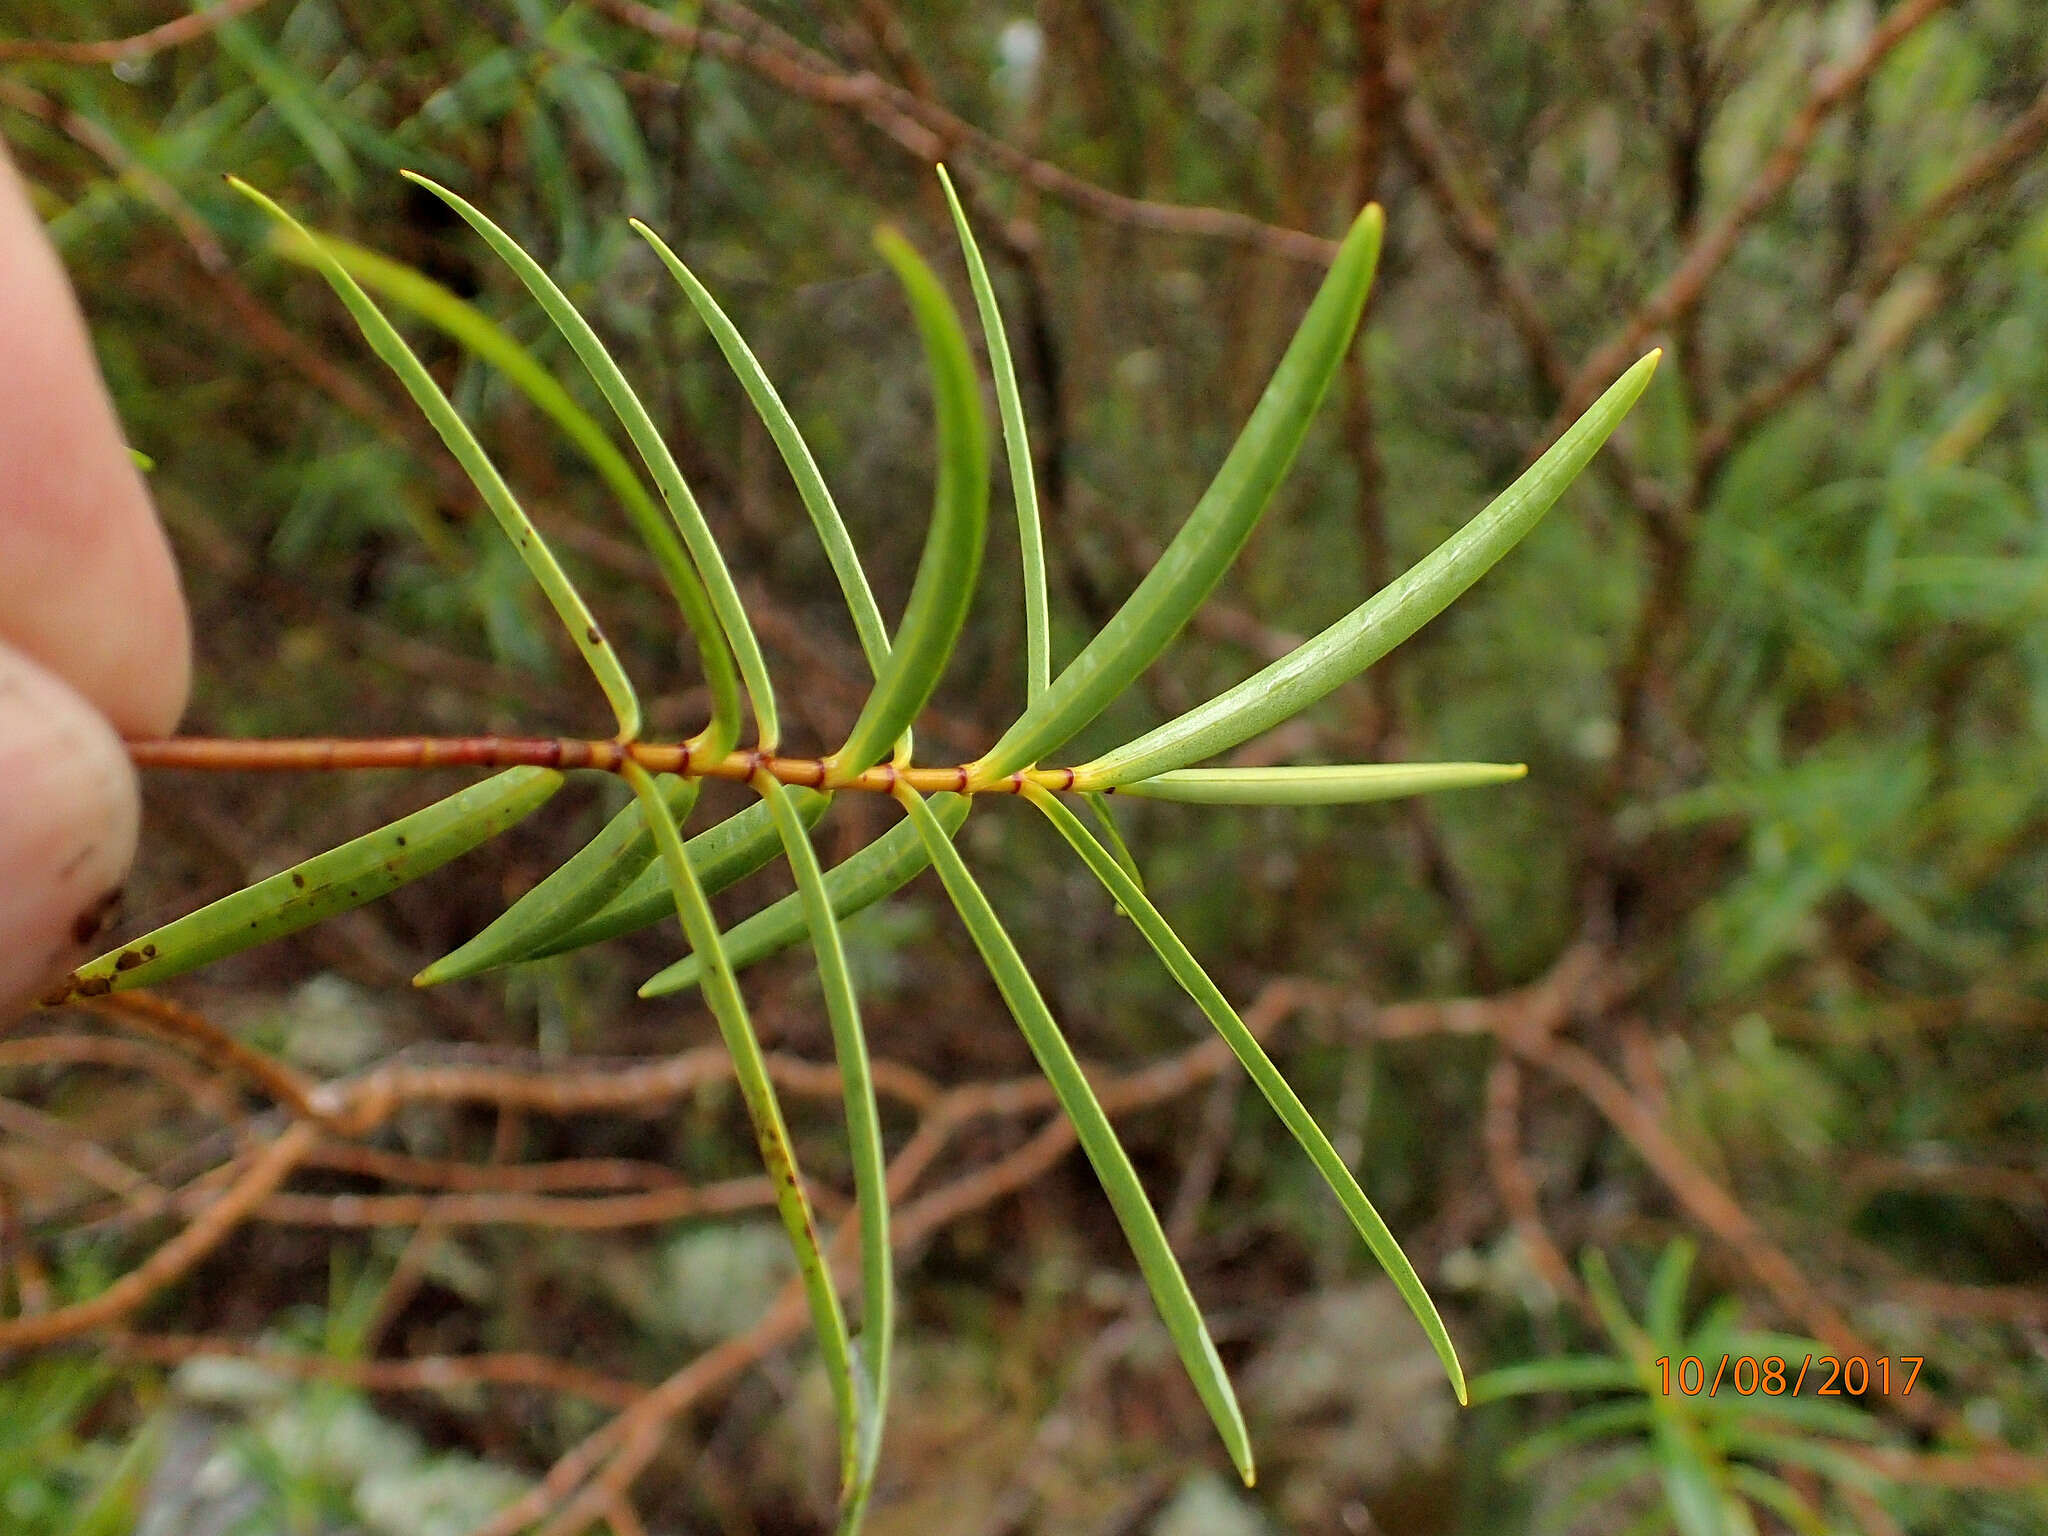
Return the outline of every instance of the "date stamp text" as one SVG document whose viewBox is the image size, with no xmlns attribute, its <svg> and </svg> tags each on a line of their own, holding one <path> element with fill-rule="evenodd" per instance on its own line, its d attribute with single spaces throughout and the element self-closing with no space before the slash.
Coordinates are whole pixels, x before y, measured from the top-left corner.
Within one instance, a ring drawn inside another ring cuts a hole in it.
<svg viewBox="0 0 2048 1536">
<path fill-rule="evenodd" d="M 1740 1395 L 1845 1397 L 1910 1395 L 1918 1379 L 1925 1357 L 1807 1355 L 1800 1357 L 1763 1356 L 1661 1357 L 1656 1360 L 1662 1396 L 1716 1396 L 1725 1389 Z"/>
</svg>

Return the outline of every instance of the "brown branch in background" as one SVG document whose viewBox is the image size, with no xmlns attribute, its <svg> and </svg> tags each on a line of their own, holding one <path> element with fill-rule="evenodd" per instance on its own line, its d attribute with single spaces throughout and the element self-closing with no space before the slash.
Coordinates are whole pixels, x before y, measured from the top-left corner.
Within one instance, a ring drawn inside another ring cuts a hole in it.
<svg viewBox="0 0 2048 1536">
<path fill-rule="evenodd" d="M 1483 1132 L 1489 1172 L 1511 1224 L 1535 1272 L 1557 1297 L 1597 1323 L 1590 1297 L 1542 1222 L 1538 1182 L 1523 1157 L 1521 1141 L 1522 1064 L 1511 1053 L 1499 1054 L 1488 1074 Z"/>
<path fill-rule="evenodd" d="M 1164 203 L 1122 195 L 1024 152 L 1000 138 L 870 72 L 847 73 L 744 8 L 718 0 L 705 4 L 705 13 L 719 18 L 732 32 L 685 22 L 635 0 L 597 0 L 597 8 L 622 24 L 663 41 L 736 64 L 794 96 L 858 114 L 911 155 L 926 162 L 964 151 L 981 158 L 1046 196 L 1092 216 L 1128 227 L 1160 233 L 1218 240 L 1257 249 L 1312 266 L 1327 266 L 1336 253 L 1335 241 L 1219 208 Z"/>
<path fill-rule="evenodd" d="M 252 1211 L 249 1219 L 269 1224 L 354 1229 L 393 1226 L 436 1226 L 523 1225 L 562 1231 L 587 1231 L 652 1225 L 773 1206 L 773 1184 L 764 1176 L 733 1179 L 700 1187 L 684 1186 L 625 1195 L 576 1198 L 518 1193 L 343 1195 L 272 1194 Z"/>
<path fill-rule="evenodd" d="M 669 1424 L 700 1399 L 802 1335 L 809 1315 L 796 1285 L 788 1285 L 759 1324 L 699 1356 L 557 1462 L 541 1485 L 468 1536 L 514 1536 L 566 1501 L 558 1516 L 543 1525 L 536 1536 L 576 1536 L 627 1490 L 633 1480 L 659 1452 Z M 572 1497 L 574 1488 L 594 1469 L 599 1476 L 581 1498 Z M 597 1466 L 609 1454 L 610 1465 Z"/>
<path fill-rule="evenodd" d="M 1393 552 L 1386 511 L 1384 462 L 1380 453 L 1367 335 L 1373 293 L 1369 289 L 1364 313 L 1352 342 L 1343 381 L 1343 442 L 1357 482 L 1356 517 L 1365 590 L 1383 589 L 1393 573 Z M 1351 203 L 1361 207 L 1377 198 L 1384 172 L 1391 102 L 1388 53 L 1390 36 L 1384 0 L 1356 0 L 1352 18 L 1353 45 L 1357 55 L 1353 105 L 1354 159 Z M 1375 760 L 1387 755 L 1390 742 L 1400 734 L 1399 664 L 1397 652 L 1367 671 L 1364 682 L 1374 705 L 1362 734 L 1362 760 Z"/>
<path fill-rule="evenodd" d="M 0 1133 L 45 1147 L 57 1162 L 78 1178 L 114 1196 L 135 1213 L 145 1217 L 157 1215 L 169 1205 L 168 1193 L 147 1175 L 105 1149 L 97 1141 L 60 1118 L 7 1097 L 0 1097 Z"/>
<path fill-rule="evenodd" d="M 1868 1157 L 1851 1164 L 1841 1175 L 1844 1192 L 1850 1196 L 1866 1196 L 1881 1190 L 1904 1189 L 1931 1190 L 1961 1197 L 1998 1201 L 2029 1209 L 2048 1209 L 2048 1172 L 2027 1168 L 1992 1167 L 1938 1163 L 1922 1165 L 1894 1158 Z"/>
<path fill-rule="evenodd" d="M 41 92 L 11 77 L 0 76 L 0 103 L 40 121 L 81 146 L 124 181 L 129 182 L 175 226 L 201 267 L 214 276 L 228 271 L 231 262 L 225 248 L 188 202 L 148 165 L 136 159 L 105 129 Z M 5 58 L 6 43 L 0 41 L 0 60 Z"/>
<path fill-rule="evenodd" d="M 1709 480 L 1731 451 L 1754 427 L 1773 416 L 1791 399 L 1816 384 L 1857 333 L 1875 305 L 1930 235 L 1968 199 L 1991 189 L 2032 162 L 2048 138 L 2048 84 L 2027 109 L 1906 218 L 1885 243 L 1852 290 L 1832 305 L 1827 329 L 1792 366 L 1774 378 L 1757 384 L 1700 435 L 1697 474 L 1702 482 Z"/>
<path fill-rule="evenodd" d="M 610 1530 L 612 1536 L 647 1536 L 647 1530 L 629 1499 L 621 1496 L 611 1500 L 604 1508 L 603 1518 Z"/>
<path fill-rule="evenodd" d="M 300 1073 L 266 1053 L 247 1046 L 193 1010 L 186 1009 L 157 994 L 139 990 L 82 1001 L 85 1008 L 116 1023 L 186 1046 L 205 1063 L 258 1087 L 298 1118 L 320 1121 L 326 1118 L 311 1100 L 313 1084 Z"/>
<path fill-rule="evenodd" d="M 69 41 L 26 38 L 0 38 L 0 61 L 41 60 L 72 64 L 111 64 L 136 60 L 205 37 L 226 23 L 261 7 L 269 0 L 219 0 L 208 9 L 178 17 L 141 33 L 117 39 L 94 41 Z"/>
<path fill-rule="evenodd" d="M 1355 136 L 1351 206 L 1361 207 L 1378 197 L 1384 168 L 1390 103 L 1391 37 L 1386 0 L 1354 0 L 1351 27 L 1355 57 L 1353 115 Z"/>
<path fill-rule="evenodd" d="M 330 1169 L 391 1182 L 486 1193 L 617 1192 L 683 1188 L 688 1180 L 664 1164 L 619 1158 L 574 1158 L 542 1163 L 516 1164 L 496 1161 L 480 1164 L 449 1159 L 418 1157 L 348 1142 L 334 1142 L 315 1149 L 306 1160 L 305 1167 Z"/>
<path fill-rule="evenodd" d="M 1405 48 L 1389 32 L 1386 74 L 1399 110 L 1391 116 L 1403 150 L 1430 201 L 1437 209 L 1446 238 L 1474 271 L 1521 341 L 1531 372 L 1546 398 L 1561 398 L 1572 386 L 1571 370 L 1528 281 L 1505 257 L 1497 218 L 1465 191 L 1458 156 L 1422 95 L 1415 65 Z"/>
<path fill-rule="evenodd" d="M 15 1284 L 15 1297 L 19 1315 L 33 1317 L 48 1310 L 52 1291 L 48 1274 L 25 1230 L 17 1191 L 7 1178 L 0 1176 L 0 1281 L 11 1271 Z M 5 1299 L 4 1285 L 0 1285 L 0 1301 Z"/>
<path fill-rule="evenodd" d="M 423 445 L 422 422 L 391 408 L 382 396 L 323 353 L 258 298 L 233 271 L 230 257 L 212 230 L 177 190 L 97 125 L 22 83 L 0 76 L 0 103 L 40 119 L 70 138 L 123 180 L 130 180 L 171 223 L 234 317 L 236 332 L 280 360 L 355 417 L 397 440 Z M 460 499 L 470 493 L 458 469 L 437 453 L 420 454 L 446 495 Z M 220 16 L 218 9 L 204 15 L 210 21 Z"/>
<path fill-rule="evenodd" d="M 0 1321 L 0 1349 L 50 1345 L 110 1326 L 190 1270 L 245 1221 L 281 1218 L 367 1224 L 372 1218 L 432 1227 L 467 1219 L 518 1221 L 556 1230 L 620 1217 L 634 1201 L 646 1219 L 664 1219 L 655 1203 L 758 1205 L 773 1197 L 758 1178 L 694 1189 L 647 1165 L 604 1159 L 521 1166 L 463 1165 L 322 1140 L 322 1127 L 305 1118 L 210 1173 L 178 1201 L 203 1200 L 191 1224 L 91 1302 Z M 1243 1012 L 1248 1028 L 1263 1038 L 1294 1012 L 1335 1014 L 1374 1039 L 1415 1039 L 1444 1034 L 1491 1035 L 1507 1047 L 1489 1082 L 1487 1146 L 1496 1184 L 1546 1277 L 1568 1295 L 1576 1288 L 1556 1247 L 1541 1235 L 1533 1177 L 1520 1162 L 1517 1061 L 1540 1066 L 1583 1096 L 1626 1138 L 1696 1220 L 1728 1245 L 1786 1311 L 1841 1352 L 1875 1354 L 1730 1195 L 1702 1173 L 1621 1080 L 1560 1033 L 1573 1018 L 1599 1019 L 1632 993 L 1636 979 L 1603 951 L 1581 944 L 1535 983 L 1493 996 L 1363 1009 L 1347 990 L 1287 978 L 1268 984 Z M 314 1364 L 214 1339 L 113 1336 L 125 1355 L 168 1363 L 208 1353 L 240 1354 L 292 1374 L 329 1374 L 372 1390 L 426 1390 L 465 1383 L 531 1386 L 617 1406 L 620 1413 L 562 1457 L 539 1486 L 477 1534 L 507 1536 L 553 1516 L 552 1530 L 577 1531 L 623 1495 L 659 1449 L 674 1417 L 801 1333 L 807 1312 L 794 1291 L 781 1296 L 755 1328 L 698 1358 L 647 1391 L 541 1357 L 514 1355 Z M 1077 1142 L 1044 1079 L 1034 1076 L 942 1087 L 898 1065 L 876 1063 L 881 1092 L 918 1113 L 918 1126 L 889 1164 L 896 1245 L 912 1250 L 955 1221 L 1031 1186 L 1069 1154 Z M 493 1103 L 504 1113 L 650 1112 L 731 1073 L 722 1051 L 709 1047 L 654 1061 L 513 1063 L 467 1051 L 439 1061 L 399 1057 L 355 1078 L 322 1084 L 301 1096 L 357 1138 L 372 1132 L 407 1105 Z M 1180 1100 L 1235 1073 L 1235 1057 L 1214 1036 L 1171 1057 L 1120 1074 L 1090 1073 L 1105 1112 L 1118 1116 Z M 914 1192 L 961 1130 L 982 1117 L 1050 1117 L 1005 1155 Z M 279 1189 L 295 1170 L 320 1168 L 461 1190 L 455 1195 L 298 1195 Z M 833 1101 L 840 1092 L 836 1069 L 778 1052 L 768 1063 L 778 1086 L 794 1096 Z M 853 1224 L 842 1222 L 829 1247 L 835 1272 L 850 1280 Z M 24 1304 L 31 1299 L 27 1250 L 16 1230 L 8 1242 Z M 1915 1400 L 1894 1405 L 1919 1421 L 1937 1420 L 1941 1408 Z M 623 1188 L 630 1193 L 577 1200 L 544 1191 Z M 247 1078 L 247 1064 L 216 1054 L 208 1065 Z M 140 1061 L 114 1051 L 105 1064 L 131 1067 Z"/>
<path fill-rule="evenodd" d="M 196 1068 L 185 1055 L 147 1040 L 79 1034 L 35 1034 L 0 1041 L 0 1072 L 23 1068 L 98 1066 L 132 1072 L 163 1081 L 219 1120 L 233 1119 L 239 1096 L 221 1081 Z"/>
<path fill-rule="evenodd" d="M 1544 438 L 1553 438 L 1581 414 L 1605 385 L 1640 354 L 1653 334 L 1673 324 L 1705 299 L 1711 279 L 1731 256 L 1754 221 L 1784 192 L 1803 166 L 1819 131 L 1873 74 L 1895 48 L 1952 0 L 1904 0 L 1883 15 L 1855 56 L 1840 66 L 1817 73 L 1782 137 L 1732 206 L 1694 238 L 1670 273 L 1637 307 L 1619 333 L 1585 359 L 1562 393 L 1561 402 Z"/>
<path fill-rule="evenodd" d="M 1172 1201 L 1164 1215 L 1163 1224 L 1170 1248 L 1184 1252 L 1197 1238 L 1202 1216 L 1220 1178 L 1235 1128 L 1237 1108 L 1242 1098 L 1243 1078 L 1235 1075 L 1220 1075 L 1212 1085 L 1202 1107 L 1190 1150 L 1185 1156 Z"/>
<path fill-rule="evenodd" d="M 1779 1305 L 1837 1354 L 1875 1358 L 1885 1352 L 1871 1344 L 1770 1238 L 1754 1217 L 1726 1190 L 1697 1167 L 1651 1112 L 1610 1072 L 1580 1046 L 1555 1041 L 1530 1053 L 1533 1061 L 1580 1092 L 1634 1148 L 1696 1221 L 1728 1246 Z M 1945 1410 L 1930 1396 L 1883 1397 L 1886 1406 L 1914 1423 L 1931 1424 L 1943 1417 Z"/>
<path fill-rule="evenodd" d="M 1520 341 L 1537 399 L 1552 404 L 1572 388 L 1573 377 L 1561 346 L 1528 280 L 1506 254 L 1497 217 L 1467 191 L 1457 152 L 1425 101 L 1413 60 L 1390 33 L 1388 77 L 1400 109 L 1392 117 L 1402 149 L 1438 214 L 1446 239 L 1475 275 Z M 1655 529 L 1670 538 L 1684 538 L 1683 520 L 1667 492 L 1635 466 L 1623 439 L 1610 439 L 1596 463 L 1598 470 Z M 1530 462 L 1557 433 L 1549 429 L 1530 445 L 1524 459 Z"/>
<path fill-rule="evenodd" d="M 294 1353 L 249 1345 L 211 1335 L 200 1336 L 117 1332 L 96 1337 L 93 1346 L 117 1357 L 141 1363 L 175 1367 L 195 1360 L 230 1359 L 254 1364 L 278 1375 L 299 1379 L 331 1381 L 374 1392 L 447 1392 L 482 1385 L 536 1389 L 585 1401 L 618 1411 L 629 1408 L 645 1394 L 640 1386 L 546 1356 L 514 1352 L 444 1356 L 424 1356 L 401 1360 L 362 1360 Z"/>
<path fill-rule="evenodd" d="M 267 1196 L 288 1178 L 319 1133 L 309 1122 L 297 1122 L 252 1156 L 233 1186 L 181 1232 L 93 1298 L 31 1317 L 0 1318 L 0 1350 L 29 1348 L 71 1338 L 124 1317 L 209 1255 Z"/>
<path fill-rule="evenodd" d="M 2048 1482 L 2048 1458 L 2020 1453 L 2001 1447 L 1958 1453 L 1922 1452 L 1900 1447 L 1881 1447 L 1841 1443 L 1830 1447 L 1860 1462 L 1881 1478 L 1915 1486 L 1966 1489 L 2037 1489 Z"/>
</svg>

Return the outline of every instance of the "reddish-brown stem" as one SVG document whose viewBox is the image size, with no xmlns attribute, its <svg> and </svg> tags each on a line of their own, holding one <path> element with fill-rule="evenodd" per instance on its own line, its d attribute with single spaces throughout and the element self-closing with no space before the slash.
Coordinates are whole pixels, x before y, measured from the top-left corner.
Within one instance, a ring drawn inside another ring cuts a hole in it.
<svg viewBox="0 0 2048 1536">
<path fill-rule="evenodd" d="M 443 737 L 240 739 L 185 737 L 130 740 L 126 747 L 138 767 L 226 771 L 314 771 L 367 768 L 505 767 L 528 766 L 620 772 L 629 761 L 649 771 L 745 782 L 764 772 L 789 786 L 890 793 L 901 783 L 922 793 L 1022 793 L 1028 782 L 1058 793 L 1077 787 L 1072 768 L 1030 769 L 987 782 L 975 781 L 965 766 L 928 767 L 877 765 L 852 776 L 839 773 L 831 759 L 789 757 L 739 749 L 712 760 L 693 743 L 657 743 L 546 737 L 477 736 Z"/>
</svg>

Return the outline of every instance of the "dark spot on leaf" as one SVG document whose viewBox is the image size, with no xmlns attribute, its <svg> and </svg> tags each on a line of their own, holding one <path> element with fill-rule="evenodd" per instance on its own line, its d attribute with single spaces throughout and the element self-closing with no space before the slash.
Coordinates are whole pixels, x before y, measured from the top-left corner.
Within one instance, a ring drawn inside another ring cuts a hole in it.
<svg viewBox="0 0 2048 1536">
<path fill-rule="evenodd" d="M 395 837 L 396 846 L 403 847 L 407 846 L 407 839 L 402 833 Z"/>
<path fill-rule="evenodd" d="M 291 882 L 295 888 L 303 889 L 306 884 L 306 879 L 302 872 L 297 871 L 293 871 L 291 877 Z"/>
<path fill-rule="evenodd" d="M 600 645 L 604 644 L 604 638 L 596 624 L 592 623 L 586 627 L 586 635 L 589 642 L 594 645 Z"/>
<path fill-rule="evenodd" d="M 112 991 L 112 983 L 110 979 L 102 976 L 79 978 L 75 986 L 76 995 L 87 997 L 96 997 L 106 995 Z"/>
<path fill-rule="evenodd" d="M 144 963 L 146 957 L 140 951 L 129 949 L 121 952 L 115 961 L 115 970 L 124 972 L 132 969 Z"/>
</svg>

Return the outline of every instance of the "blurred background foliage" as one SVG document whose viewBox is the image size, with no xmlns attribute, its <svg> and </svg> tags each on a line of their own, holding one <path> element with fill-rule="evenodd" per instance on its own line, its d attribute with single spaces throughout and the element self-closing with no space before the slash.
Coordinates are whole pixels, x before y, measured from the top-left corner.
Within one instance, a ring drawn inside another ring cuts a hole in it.
<svg viewBox="0 0 2048 1536">
<path fill-rule="evenodd" d="M 1388 249 L 1353 366 L 1244 561 L 1174 653 L 1067 760 L 1182 710 L 1339 614 L 1469 516 L 1642 341 L 1672 350 L 1633 421 L 1542 528 L 1451 614 L 1245 760 L 1526 759 L 1526 783 L 1397 807 L 1215 813 L 1154 802 L 1122 816 L 1159 901 L 1234 996 L 1297 977 L 1333 1000 L 1276 1044 L 1484 1369 L 1606 1346 L 1576 1256 L 1602 1249 L 1633 1298 L 1675 1235 L 1700 1241 L 1693 1308 L 1928 1362 L 1913 1400 L 1865 1404 L 1883 1475 L 1779 1466 L 1807 1513 L 1744 1503 L 1755 1531 L 2048 1532 L 2048 246 L 2048 31 L 2036 0 L 1527 0 L 1133 0 L 707 0 L 701 7 L 521 0 L 277 0 L 224 6 L 191 41 L 109 57 L 0 41 L 0 124 L 68 266 L 187 575 L 202 659 L 187 729 L 214 735 L 599 730 L 600 713 L 511 555 L 320 283 L 282 257 L 222 172 L 454 289 L 559 367 L 565 350 L 508 275 L 397 167 L 447 181 L 539 253 L 639 381 L 722 533 L 782 682 L 794 751 L 828 749 L 858 711 L 866 671 L 799 503 L 724 363 L 624 220 L 661 230 L 728 303 L 819 453 L 890 615 L 900 611 L 923 534 L 931 434 L 914 339 L 868 238 L 880 220 L 904 226 L 966 293 L 929 160 L 953 164 L 995 264 L 1039 445 L 1060 660 L 1111 612 L 1202 489 L 1312 290 L 1326 239 L 1368 195 L 1388 208 Z M 1515 1453 L 1575 1407 L 1556 1392 L 1454 1412 L 1425 1349 L 1276 1125 L 1230 1082 L 1124 1125 L 1252 1407 L 1267 1478 L 1234 1493 L 1078 1159 L 944 1230 L 907 1258 L 906 1338 L 876 1532 L 1129 1532 L 1650 1530 L 1684 1512 L 1617 1481 L 1588 1445 Z M 91 1349 L 9 1362 L 0 1387 L 0 1525 L 11 1531 L 463 1531 L 593 1425 L 597 1409 L 537 1392 L 371 1393 Z M 251 1226 L 144 1314 L 149 1326 L 357 1358 L 526 1349 L 650 1381 L 733 1328 L 732 1298 L 768 1295 L 777 1245 L 730 1221 L 571 1234 L 500 1226 L 370 1232 L 277 1222 Z M 402 984 L 582 843 L 617 799 L 570 799 L 425 887 L 194 979 L 179 996 L 311 1070 L 347 1071 L 427 1040 L 587 1055 L 654 1054 L 712 1038 L 695 1002 L 632 1000 L 677 942 L 665 929 L 423 997 Z M 1133 1066 L 1196 1040 L 1200 1023 L 1111 910 L 1021 817 L 988 814 L 965 840 L 1085 1057 Z M 598 592 L 664 735 L 694 730 L 705 706 L 691 660 L 602 488 L 504 380 L 422 327 L 408 329 L 541 521 Z M 773 1361 L 684 1418 L 636 1494 L 654 1532 L 826 1529 L 830 1411 L 800 1359 Z M 290 782 L 155 777 L 129 917 L 138 930 L 421 802 L 429 789 L 388 775 Z M 877 1053 L 951 1082 L 1024 1072 L 1029 1061 L 930 878 L 849 929 Z M 396 1128 L 394 1145 L 442 1156 L 649 1159 L 706 1179 L 747 1171 L 743 1124 L 716 1094 L 677 1114 L 589 1123 L 476 1115 Z M 90 1293 L 137 1252 L 147 1222 L 101 1214 L 61 1157 L 0 1142 L 14 1297 Z M 962 655 L 918 734 L 922 759 L 972 758 L 1021 705 L 1022 623 L 1013 547 L 1000 532 Z M 157 1169 L 203 1134 L 178 1096 L 75 1069 L 8 1069 L 8 1093 Z M 111 40 L 176 19 L 161 0 L 3 0 L 7 39 Z M 760 1022 L 787 1051 L 830 1050 L 803 956 L 754 972 Z M 892 813 L 845 796 L 823 832 L 828 860 L 875 834 Z M 1396 1006 L 1463 995 L 1481 1009 L 1395 1029 Z M 840 1181 L 831 1119 L 805 1110 L 819 1174 Z M 779 892 L 767 876 L 720 900 L 727 922 Z M 992 1159 L 1025 1133 L 992 1124 L 965 1150 Z"/>
</svg>

